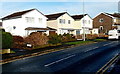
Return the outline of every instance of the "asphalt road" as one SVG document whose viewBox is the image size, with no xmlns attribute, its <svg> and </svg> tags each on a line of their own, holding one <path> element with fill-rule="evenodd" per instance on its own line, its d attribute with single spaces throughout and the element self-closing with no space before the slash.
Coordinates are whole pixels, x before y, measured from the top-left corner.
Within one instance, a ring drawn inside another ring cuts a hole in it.
<svg viewBox="0 0 120 74">
<path fill-rule="evenodd" d="M 120 41 L 104 41 L 106 42 L 101 42 L 93 44 L 81 46 L 74 47 L 72 48 L 68 48 L 64 50 L 59 51 L 47 54 L 39 56 L 36 56 L 31 58 L 27 58 L 20 60 L 15 61 L 10 63 L 4 64 L 2 65 L 2 69 L 3 73 L 6 72 L 47 72 L 51 74 L 58 72 L 68 72 L 72 73 L 73 72 L 77 74 L 87 72 L 96 72 L 114 56 L 118 53 L 120 53 Z"/>
</svg>

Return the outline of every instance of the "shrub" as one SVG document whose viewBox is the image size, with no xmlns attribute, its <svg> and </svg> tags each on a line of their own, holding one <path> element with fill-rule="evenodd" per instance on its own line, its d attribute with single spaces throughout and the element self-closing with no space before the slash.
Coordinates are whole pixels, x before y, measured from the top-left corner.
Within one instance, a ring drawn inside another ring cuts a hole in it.
<svg viewBox="0 0 120 74">
<path fill-rule="evenodd" d="M 24 38 L 20 36 L 13 36 L 13 42 L 24 42 Z"/>
<path fill-rule="evenodd" d="M 95 34 L 87 34 L 86 37 L 86 39 L 92 40 L 97 38 L 99 36 Z"/>
<path fill-rule="evenodd" d="M 25 47 L 24 38 L 20 36 L 13 36 L 13 43 L 12 48 L 20 48 L 21 49 Z"/>
<path fill-rule="evenodd" d="M 61 37 L 63 36 L 55 34 L 54 35 L 50 35 L 49 38 L 49 39 L 48 43 L 51 44 L 56 44 L 61 43 Z"/>
<path fill-rule="evenodd" d="M 27 37 L 24 39 L 25 43 L 29 43 L 32 44 L 33 47 L 47 44 L 48 40 L 48 37 L 40 32 L 34 32 L 32 33 Z"/>
<path fill-rule="evenodd" d="M 6 32 L 2 32 L 2 48 L 4 49 L 11 48 L 13 40 L 12 35 L 10 33 Z"/>
<path fill-rule="evenodd" d="M 67 42 L 72 41 L 76 41 L 75 35 L 74 37 L 73 35 L 68 33 L 66 34 L 64 33 L 62 37 L 62 42 Z"/>
<path fill-rule="evenodd" d="M 0 32 L 5 32 L 5 30 L 6 29 L 0 28 Z"/>
</svg>

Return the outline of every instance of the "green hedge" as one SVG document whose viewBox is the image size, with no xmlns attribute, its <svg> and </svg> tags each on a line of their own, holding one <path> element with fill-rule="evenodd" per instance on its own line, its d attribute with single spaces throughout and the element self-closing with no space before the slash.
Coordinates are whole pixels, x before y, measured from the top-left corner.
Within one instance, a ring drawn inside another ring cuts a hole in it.
<svg viewBox="0 0 120 74">
<path fill-rule="evenodd" d="M 6 32 L 2 32 L 2 49 L 4 49 L 11 48 L 13 40 L 12 35 L 10 33 Z"/>
<path fill-rule="evenodd" d="M 61 36 L 62 35 L 60 35 L 54 34 L 56 35 L 51 35 L 50 34 L 48 43 L 51 44 L 56 44 L 61 43 L 62 40 L 60 39 L 62 39 Z"/>
</svg>

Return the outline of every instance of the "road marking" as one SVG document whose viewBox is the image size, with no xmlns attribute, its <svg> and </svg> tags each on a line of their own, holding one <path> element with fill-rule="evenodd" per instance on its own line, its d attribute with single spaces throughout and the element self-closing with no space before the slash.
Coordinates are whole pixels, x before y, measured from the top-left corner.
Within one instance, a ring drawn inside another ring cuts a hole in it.
<svg viewBox="0 0 120 74">
<path fill-rule="evenodd" d="M 102 46 L 106 46 L 110 44 L 105 44 Z"/>
<path fill-rule="evenodd" d="M 85 51 L 83 52 L 87 52 L 98 48 L 100 47 L 95 47 L 93 48 Z"/>
<path fill-rule="evenodd" d="M 105 44 L 102 46 L 106 46 L 114 43 L 115 42 L 110 42 L 112 43 Z"/>
<path fill-rule="evenodd" d="M 67 57 L 66 57 L 56 61 L 48 64 L 44 65 L 46 67 L 54 64 L 62 61 L 70 58 L 75 56 L 76 55 L 72 55 Z"/>
<path fill-rule="evenodd" d="M 95 49 L 100 47 L 94 47 L 96 48 L 92 48 Z"/>
</svg>

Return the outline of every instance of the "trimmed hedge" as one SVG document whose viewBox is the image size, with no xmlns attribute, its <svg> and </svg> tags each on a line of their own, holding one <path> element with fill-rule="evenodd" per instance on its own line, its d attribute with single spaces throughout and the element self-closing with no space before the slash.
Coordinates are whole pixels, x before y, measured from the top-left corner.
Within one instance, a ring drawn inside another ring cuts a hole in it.
<svg viewBox="0 0 120 74">
<path fill-rule="evenodd" d="M 11 48 L 13 42 L 13 38 L 11 34 L 7 32 L 2 32 L 2 49 L 6 49 Z"/>
</svg>

